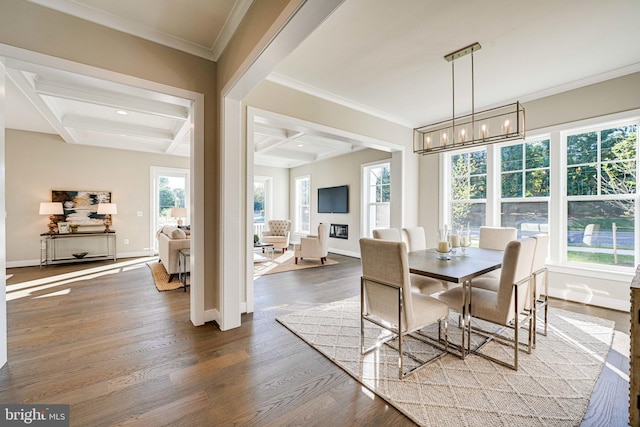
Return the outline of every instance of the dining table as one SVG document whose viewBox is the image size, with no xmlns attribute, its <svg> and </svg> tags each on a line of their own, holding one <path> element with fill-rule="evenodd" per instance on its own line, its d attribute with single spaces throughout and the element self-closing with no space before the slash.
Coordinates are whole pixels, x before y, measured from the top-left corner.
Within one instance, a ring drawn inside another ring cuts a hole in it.
<svg viewBox="0 0 640 427">
<path fill-rule="evenodd" d="M 500 251 L 481 248 L 467 247 L 465 251 L 444 257 L 433 248 L 429 249 L 408 252 L 408 261 L 410 273 L 426 276 L 442 281 L 461 285 L 464 290 L 463 295 L 461 319 L 463 323 L 462 342 L 460 346 L 451 343 L 455 348 L 459 348 L 461 358 L 465 359 L 465 346 L 464 341 L 465 327 L 468 323 L 470 308 L 470 291 L 472 284 L 472 279 L 487 273 L 501 268 L 504 252 Z M 471 329 L 466 327 L 469 345 L 471 341 Z"/>
<path fill-rule="evenodd" d="M 500 251 L 473 247 L 468 247 L 465 251 L 464 255 L 460 252 L 446 259 L 440 259 L 438 252 L 434 249 L 430 249 L 408 252 L 408 262 L 411 273 L 425 276 L 452 283 L 463 284 L 473 278 L 492 271 L 501 268 L 502 260 L 504 252 Z"/>
</svg>

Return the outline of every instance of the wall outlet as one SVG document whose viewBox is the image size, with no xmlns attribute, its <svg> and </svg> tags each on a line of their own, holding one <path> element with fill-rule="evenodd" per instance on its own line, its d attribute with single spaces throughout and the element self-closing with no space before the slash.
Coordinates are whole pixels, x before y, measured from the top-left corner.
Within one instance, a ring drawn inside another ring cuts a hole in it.
<svg viewBox="0 0 640 427">
<path fill-rule="evenodd" d="M 125 244 L 123 245 L 128 245 L 129 243 L 129 239 L 124 239 L 123 243 Z"/>
<path fill-rule="evenodd" d="M 138 217 L 142 217 L 143 216 L 143 212 L 141 211 L 137 211 L 137 215 Z"/>
</svg>

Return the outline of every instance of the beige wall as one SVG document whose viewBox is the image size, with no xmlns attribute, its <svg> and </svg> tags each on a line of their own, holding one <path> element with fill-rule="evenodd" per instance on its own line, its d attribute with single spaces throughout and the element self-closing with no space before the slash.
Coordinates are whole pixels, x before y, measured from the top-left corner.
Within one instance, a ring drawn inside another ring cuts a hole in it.
<svg viewBox="0 0 640 427">
<path fill-rule="evenodd" d="M 249 94 L 243 101 L 247 105 L 291 117 L 362 135 L 380 141 L 396 144 L 407 148 L 412 146 L 413 140 L 412 129 L 395 123 L 390 122 L 350 108 L 268 81 L 264 81 Z"/>
<path fill-rule="evenodd" d="M 370 149 L 366 149 L 315 163 L 290 169 L 290 186 L 289 190 L 291 195 L 295 195 L 295 177 L 309 175 L 311 180 L 311 216 L 310 220 L 311 234 L 316 234 L 318 223 L 348 224 L 349 228 L 349 239 L 340 239 L 330 238 L 329 247 L 331 251 L 348 255 L 356 255 L 360 254 L 359 245 L 361 222 L 361 165 L 384 159 L 391 159 L 391 153 Z M 317 189 L 330 186 L 349 185 L 349 214 L 326 214 L 317 212 Z M 295 218 L 295 205 L 292 197 L 291 201 L 290 218 Z"/>
<path fill-rule="evenodd" d="M 532 101 L 524 103 L 526 114 L 526 121 L 527 131 L 601 116 L 640 108 L 640 72 L 621 77 Z"/>
<path fill-rule="evenodd" d="M 218 177 L 216 172 L 218 155 L 217 137 L 216 66 L 214 62 L 197 57 L 67 15 L 21 0 L 3 0 L 0 15 L 0 43 L 128 75 L 203 94 L 205 106 L 204 116 L 205 164 L 206 164 L 204 182 L 198 183 L 204 186 L 205 195 L 204 230 L 205 239 L 204 256 L 208 261 L 205 265 L 205 308 L 217 308 L 217 273 L 218 267 L 216 221 L 216 205 Z"/>
<path fill-rule="evenodd" d="M 48 217 L 38 215 L 39 203 L 51 200 L 51 190 L 78 190 L 111 191 L 113 201 L 118 207 L 118 214 L 113 216 L 113 228 L 117 233 L 118 256 L 146 255 L 152 243 L 150 239 L 150 166 L 159 166 L 189 169 L 189 158 L 67 144 L 58 135 L 11 130 L 6 131 L 7 260 L 10 266 L 33 264 L 40 259 L 40 234 L 47 231 Z M 124 246 L 124 239 L 129 239 L 129 244 Z M 138 211 L 143 213 L 142 217 L 137 216 Z"/>
<path fill-rule="evenodd" d="M 317 97 L 265 80 L 244 99 L 244 103 L 249 106 L 343 131 L 350 133 L 353 137 L 372 144 L 380 143 L 393 146 L 395 150 L 404 147 L 405 151 L 402 163 L 403 177 L 402 218 L 397 219 L 395 226 L 409 226 L 418 224 L 418 156 L 412 153 L 412 145 L 413 139 L 412 129 Z M 332 165 L 330 170 L 336 170 Z M 357 227 L 359 233 L 359 218 Z M 352 250 L 354 245 L 349 245 Z"/>
</svg>

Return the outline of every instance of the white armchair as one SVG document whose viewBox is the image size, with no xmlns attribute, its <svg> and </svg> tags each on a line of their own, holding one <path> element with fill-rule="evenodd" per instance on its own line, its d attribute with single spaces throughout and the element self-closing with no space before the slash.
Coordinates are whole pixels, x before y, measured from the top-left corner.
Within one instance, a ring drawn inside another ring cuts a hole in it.
<svg viewBox="0 0 640 427">
<path fill-rule="evenodd" d="M 300 243 L 294 245 L 294 250 L 295 264 L 297 264 L 299 259 L 301 260 L 305 258 L 319 258 L 322 264 L 326 261 L 328 253 L 329 224 L 320 223 L 318 227 L 318 232 L 317 236 L 310 235 L 300 239 Z"/>
<path fill-rule="evenodd" d="M 290 238 L 291 220 L 271 220 L 267 222 L 270 230 L 262 232 L 261 242 L 266 243 L 272 243 L 274 249 L 282 249 L 284 253 L 288 249 Z"/>
</svg>

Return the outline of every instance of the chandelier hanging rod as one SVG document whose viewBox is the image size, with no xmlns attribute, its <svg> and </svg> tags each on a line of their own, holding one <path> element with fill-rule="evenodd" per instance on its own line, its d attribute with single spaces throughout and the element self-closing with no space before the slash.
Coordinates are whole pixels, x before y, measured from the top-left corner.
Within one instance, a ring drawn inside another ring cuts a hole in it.
<svg viewBox="0 0 640 427">
<path fill-rule="evenodd" d="M 474 52 L 481 50 L 481 45 L 476 42 L 470 45 L 444 56 L 446 62 L 451 62 L 452 70 L 452 115 L 451 119 L 436 123 L 419 127 L 414 130 L 414 153 L 421 154 L 428 154 L 471 146 L 487 144 L 525 138 L 525 130 L 524 109 L 519 102 L 475 113 L 475 95 Z M 471 114 L 459 117 L 455 116 L 455 60 L 471 54 Z M 482 125 L 476 134 L 476 122 Z"/>
</svg>

